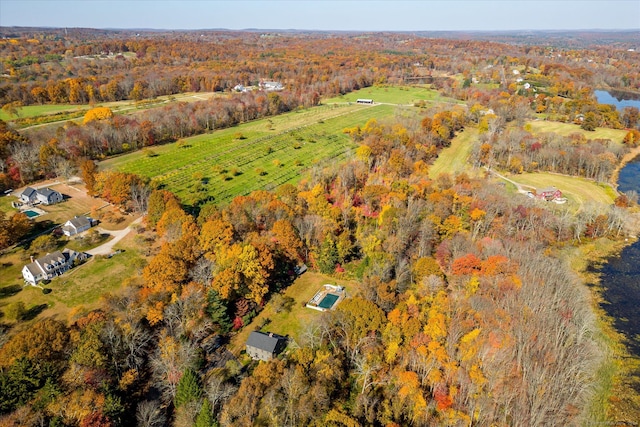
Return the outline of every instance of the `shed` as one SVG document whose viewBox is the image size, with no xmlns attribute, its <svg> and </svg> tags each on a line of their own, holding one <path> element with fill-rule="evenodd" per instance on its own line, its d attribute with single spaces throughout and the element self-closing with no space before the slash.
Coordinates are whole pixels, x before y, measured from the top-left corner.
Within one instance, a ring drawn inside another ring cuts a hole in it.
<svg viewBox="0 0 640 427">
<path fill-rule="evenodd" d="M 373 99 L 357 99 L 356 103 L 357 102 L 359 104 L 372 104 L 374 103 Z"/>
<path fill-rule="evenodd" d="M 67 236 L 71 236 L 82 232 L 87 230 L 93 226 L 93 222 L 90 218 L 83 216 L 77 216 L 72 219 L 67 221 L 62 227 L 63 233 Z"/>
<path fill-rule="evenodd" d="M 282 352 L 286 347 L 288 341 L 286 337 L 271 333 L 265 333 L 257 331 L 253 331 L 247 340 L 246 345 L 246 352 L 255 360 L 262 360 L 267 361 L 273 358 Z"/>
</svg>

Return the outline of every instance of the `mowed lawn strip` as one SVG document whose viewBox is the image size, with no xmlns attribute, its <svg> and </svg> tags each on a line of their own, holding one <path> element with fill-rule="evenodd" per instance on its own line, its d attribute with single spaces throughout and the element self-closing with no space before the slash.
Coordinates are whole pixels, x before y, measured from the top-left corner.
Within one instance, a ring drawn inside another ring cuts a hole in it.
<svg viewBox="0 0 640 427">
<path fill-rule="evenodd" d="M 439 102 L 462 104 L 462 102 L 458 100 L 441 96 L 437 91 L 426 87 L 402 86 L 372 86 L 322 101 L 326 103 L 334 103 L 355 102 L 359 99 L 371 99 L 377 103 L 384 103 L 412 105 L 418 101 Z"/>
<path fill-rule="evenodd" d="M 355 295 L 357 287 L 353 282 L 339 280 L 314 272 L 306 272 L 295 280 L 293 284 L 286 289 L 283 295 L 295 299 L 290 311 L 283 310 L 277 314 L 271 303 L 267 303 L 264 308 L 253 320 L 250 324 L 245 326 L 239 333 L 232 338 L 230 345 L 230 350 L 237 355 L 245 348 L 245 344 L 250 333 L 258 328 L 267 318 L 271 321 L 264 327 L 264 331 L 273 332 L 284 336 L 288 336 L 299 342 L 301 334 L 306 326 L 324 314 L 322 312 L 305 307 L 306 304 L 324 284 L 331 284 L 345 286 L 347 297 Z"/>
<path fill-rule="evenodd" d="M 140 175 L 152 179 L 177 195 L 189 206 L 204 200 L 225 204 L 238 195 L 248 194 L 253 190 L 268 189 L 287 182 L 296 182 L 304 171 L 318 163 L 343 160 L 356 146 L 342 130 L 346 128 L 365 124 L 370 118 L 381 119 L 391 116 L 397 107 L 386 105 L 370 106 L 353 105 L 340 107 L 326 106 L 257 121 L 203 135 L 185 139 L 180 142 L 152 148 L 154 155 L 150 156 L 141 151 L 114 158 L 101 163 L 101 169 L 111 168 Z"/>
<path fill-rule="evenodd" d="M 592 201 L 605 204 L 612 204 L 616 196 L 614 191 L 608 186 L 604 185 L 600 185 L 584 178 L 559 175 L 548 173 L 525 173 L 523 174 L 510 176 L 510 178 L 519 183 L 532 186 L 538 189 L 549 187 L 555 187 L 562 191 L 564 197 L 568 199 L 570 204 L 578 210 L 588 201 Z"/>
<path fill-rule="evenodd" d="M 468 160 L 478 135 L 477 129 L 468 127 L 455 136 L 451 142 L 450 146 L 442 150 L 433 164 L 429 169 L 429 178 L 434 179 L 443 173 L 449 173 L 454 175 L 463 171 L 469 167 Z"/>
<path fill-rule="evenodd" d="M 608 139 L 621 144 L 628 131 L 623 130 L 604 128 L 598 128 L 594 131 L 588 131 L 581 129 L 579 125 L 575 124 L 549 121 L 536 120 L 538 121 L 530 121 L 526 123 L 531 126 L 531 129 L 534 134 L 547 133 L 556 133 L 563 136 L 568 136 L 572 134 L 577 133 L 584 135 L 588 139 Z"/>
</svg>

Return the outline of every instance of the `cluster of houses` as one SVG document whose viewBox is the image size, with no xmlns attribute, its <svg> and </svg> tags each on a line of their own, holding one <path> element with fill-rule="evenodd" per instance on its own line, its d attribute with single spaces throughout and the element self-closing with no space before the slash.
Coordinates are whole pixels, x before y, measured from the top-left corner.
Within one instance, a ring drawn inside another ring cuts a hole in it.
<svg viewBox="0 0 640 427">
<path fill-rule="evenodd" d="M 285 89 L 282 83 L 275 81 L 261 81 L 258 86 L 258 90 L 269 91 L 281 91 Z M 241 93 L 249 92 L 256 87 L 247 87 L 241 84 L 237 84 L 239 85 L 234 86 L 233 90 L 237 92 L 243 92 Z"/>
<path fill-rule="evenodd" d="M 22 274 L 25 282 L 34 285 L 43 280 L 48 280 L 61 275 L 72 267 L 74 263 L 86 260 L 87 256 L 84 252 L 77 252 L 66 247 L 63 251 L 56 251 L 36 259 L 31 258 L 31 263 L 24 266 L 22 270 Z M 61 228 L 65 236 L 73 236 L 87 230 L 96 224 L 94 220 L 88 217 L 82 216 L 77 216 L 72 219 L 67 221 Z"/>
</svg>

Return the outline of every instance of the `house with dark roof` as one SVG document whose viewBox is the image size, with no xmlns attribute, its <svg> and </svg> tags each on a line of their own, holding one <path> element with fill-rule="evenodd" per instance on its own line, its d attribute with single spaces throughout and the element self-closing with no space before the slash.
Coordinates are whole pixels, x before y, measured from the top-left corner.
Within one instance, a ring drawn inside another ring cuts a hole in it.
<svg viewBox="0 0 640 427">
<path fill-rule="evenodd" d="M 71 268 L 76 260 L 85 260 L 87 256 L 84 252 L 77 252 L 67 248 L 62 251 L 56 251 L 34 260 L 29 264 L 25 265 L 22 270 L 22 274 L 25 281 L 30 284 L 35 285 L 39 282 L 59 276 Z"/>
<path fill-rule="evenodd" d="M 26 187 L 20 194 L 19 196 L 18 196 L 23 203 L 32 203 L 36 201 L 36 199 L 37 191 L 34 189 L 30 187 Z"/>
<path fill-rule="evenodd" d="M 286 348 L 288 339 L 286 337 L 271 333 L 265 333 L 257 331 L 252 331 L 246 343 L 246 353 L 255 360 L 262 360 L 267 361 L 274 358 Z"/>
<path fill-rule="evenodd" d="M 52 190 L 49 188 L 46 188 L 37 190 L 36 199 L 41 203 L 46 205 L 50 205 L 58 203 L 62 201 L 63 199 L 62 195 L 58 191 Z"/>
<path fill-rule="evenodd" d="M 58 203 L 63 200 L 63 196 L 57 191 L 50 189 L 51 188 L 37 189 L 37 190 L 31 187 L 26 187 L 18 196 L 23 203 L 33 203 L 38 202 L 46 205 L 50 205 Z"/>
<path fill-rule="evenodd" d="M 94 224 L 92 219 L 84 216 L 77 216 L 70 220 L 69 220 L 61 227 L 63 232 L 67 236 L 72 236 L 78 234 L 91 228 Z"/>
</svg>

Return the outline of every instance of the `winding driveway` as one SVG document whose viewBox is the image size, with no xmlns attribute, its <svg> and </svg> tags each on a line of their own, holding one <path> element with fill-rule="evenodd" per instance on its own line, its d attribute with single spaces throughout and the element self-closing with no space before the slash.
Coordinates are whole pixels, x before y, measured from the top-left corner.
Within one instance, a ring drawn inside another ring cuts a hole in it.
<svg viewBox="0 0 640 427">
<path fill-rule="evenodd" d="M 102 234 L 109 234 L 114 236 L 114 238 L 107 242 L 97 247 L 90 250 L 86 251 L 86 253 L 92 256 L 99 255 L 107 255 L 113 253 L 113 246 L 125 237 L 131 230 L 133 225 L 141 222 L 143 218 L 141 215 L 141 217 L 133 221 L 129 226 L 122 230 L 113 231 L 111 230 L 106 230 L 99 227 L 96 229 Z"/>
</svg>

